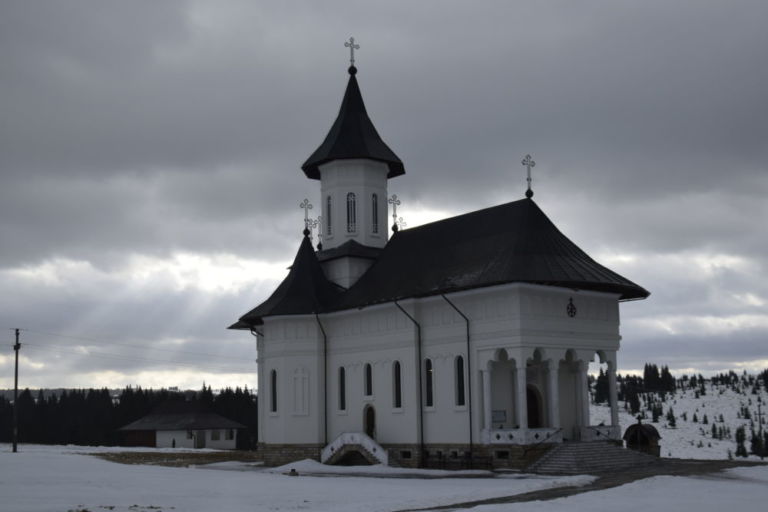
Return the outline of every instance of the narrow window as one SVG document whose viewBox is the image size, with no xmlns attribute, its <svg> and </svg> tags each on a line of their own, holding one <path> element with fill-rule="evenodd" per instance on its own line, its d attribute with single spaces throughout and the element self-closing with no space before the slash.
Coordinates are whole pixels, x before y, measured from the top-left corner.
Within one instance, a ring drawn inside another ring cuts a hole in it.
<svg viewBox="0 0 768 512">
<path fill-rule="evenodd" d="M 393 363 L 393 382 L 394 386 L 393 395 L 393 407 L 398 409 L 402 407 L 402 394 L 401 371 L 401 366 L 398 360 Z"/>
<path fill-rule="evenodd" d="M 330 194 L 326 200 L 326 224 L 327 222 L 326 231 L 326 236 L 332 235 L 332 202 Z"/>
<path fill-rule="evenodd" d="M 338 378 L 339 394 L 338 398 L 339 402 L 339 410 L 344 411 L 346 410 L 346 397 L 345 368 L 340 366 Z"/>
<path fill-rule="evenodd" d="M 365 367 L 364 384 L 364 388 L 365 396 L 373 396 L 372 370 L 372 366 L 370 364 L 366 364 Z"/>
<path fill-rule="evenodd" d="M 372 233 L 378 233 L 378 227 L 379 223 L 378 220 L 378 196 L 374 193 L 372 196 Z"/>
<path fill-rule="evenodd" d="M 270 375 L 270 412 L 277 412 L 277 375 L 276 370 L 271 370 Z"/>
<path fill-rule="evenodd" d="M 356 232 L 356 198 L 354 193 L 351 192 L 347 194 L 347 232 L 352 233 Z"/>
<path fill-rule="evenodd" d="M 431 359 L 425 359 L 425 365 L 426 403 L 426 407 L 431 407 L 434 405 L 433 380 L 434 377 L 433 372 L 433 365 Z"/>
<path fill-rule="evenodd" d="M 457 406 L 464 406 L 465 404 L 464 364 L 464 360 L 462 356 L 457 356 L 455 360 L 455 373 L 456 377 L 455 381 L 456 387 L 456 399 L 455 401 Z"/>
<path fill-rule="evenodd" d="M 229 429 L 225 431 L 225 440 L 234 440 L 234 431 L 233 429 Z"/>
</svg>

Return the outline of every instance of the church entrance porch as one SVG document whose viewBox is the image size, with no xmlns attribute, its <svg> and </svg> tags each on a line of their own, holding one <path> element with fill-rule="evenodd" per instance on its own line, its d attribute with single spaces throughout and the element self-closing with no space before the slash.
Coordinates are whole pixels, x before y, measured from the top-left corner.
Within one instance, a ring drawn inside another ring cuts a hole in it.
<svg viewBox="0 0 768 512">
<path fill-rule="evenodd" d="M 482 419 L 481 442 L 488 445 L 536 445 L 546 443 L 561 443 L 565 441 L 599 441 L 619 439 L 621 433 L 618 423 L 618 411 L 616 401 L 615 361 L 606 357 L 604 353 L 597 353 L 601 361 L 608 363 L 612 425 L 590 426 L 589 409 L 590 398 L 587 375 L 588 364 L 587 358 L 571 349 L 554 354 L 547 354 L 541 349 L 533 350 L 530 357 L 526 357 L 523 350 L 497 349 L 481 371 L 483 415 Z"/>
</svg>

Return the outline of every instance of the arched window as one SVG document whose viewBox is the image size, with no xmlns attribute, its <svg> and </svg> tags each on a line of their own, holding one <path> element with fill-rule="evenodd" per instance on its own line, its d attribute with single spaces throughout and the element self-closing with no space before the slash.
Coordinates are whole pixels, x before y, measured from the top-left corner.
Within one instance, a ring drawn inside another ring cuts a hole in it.
<svg viewBox="0 0 768 512">
<path fill-rule="evenodd" d="M 372 366 L 368 362 L 365 366 L 364 385 L 364 392 L 365 396 L 372 396 L 373 394 Z"/>
<path fill-rule="evenodd" d="M 393 363 L 393 407 L 398 409 L 402 407 L 402 391 L 401 370 L 401 366 L 398 360 Z"/>
<path fill-rule="evenodd" d="M 379 224 L 378 217 L 378 196 L 374 193 L 372 196 L 372 233 L 378 233 L 378 228 Z"/>
<path fill-rule="evenodd" d="M 427 407 L 434 407 L 434 378 L 433 365 L 431 359 L 425 359 L 425 370 L 426 404 Z"/>
<path fill-rule="evenodd" d="M 274 413 L 277 412 L 277 372 L 273 369 L 270 373 L 270 411 Z"/>
<path fill-rule="evenodd" d="M 346 389 L 345 368 L 340 366 L 338 376 L 338 384 L 339 388 L 338 403 L 339 410 L 344 411 L 346 410 Z"/>
<path fill-rule="evenodd" d="M 347 233 L 354 233 L 356 230 L 356 198 L 354 193 L 351 192 L 347 194 Z"/>
<path fill-rule="evenodd" d="M 465 406 L 465 382 L 464 361 L 463 356 L 460 355 L 455 358 L 455 383 L 456 387 L 455 392 L 455 404 L 458 406 Z"/>
<path fill-rule="evenodd" d="M 326 199 L 326 213 L 325 211 L 326 219 L 326 236 L 332 235 L 332 202 L 330 194 Z"/>
</svg>

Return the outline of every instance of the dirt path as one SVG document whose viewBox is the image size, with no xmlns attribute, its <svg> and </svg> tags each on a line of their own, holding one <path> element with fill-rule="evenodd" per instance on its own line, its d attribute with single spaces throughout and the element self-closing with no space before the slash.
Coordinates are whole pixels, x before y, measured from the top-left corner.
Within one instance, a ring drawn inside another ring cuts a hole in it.
<svg viewBox="0 0 768 512">
<path fill-rule="evenodd" d="M 686 476 L 709 475 L 713 477 L 727 477 L 717 474 L 727 469 L 746 466 L 766 465 L 766 463 L 747 461 L 727 461 L 676 459 L 660 459 L 658 463 L 651 466 L 640 467 L 620 472 L 598 475 L 598 479 L 590 484 L 579 486 L 569 486 L 535 491 L 503 497 L 457 503 L 435 507 L 415 509 L 405 509 L 396 512 L 421 512 L 442 510 L 446 511 L 472 508 L 481 505 L 515 503 L 534 501 L 546 501 L 588 492 L 612 488 L 646 478 L 665 475 L 680 476 Z"/>
</svg>

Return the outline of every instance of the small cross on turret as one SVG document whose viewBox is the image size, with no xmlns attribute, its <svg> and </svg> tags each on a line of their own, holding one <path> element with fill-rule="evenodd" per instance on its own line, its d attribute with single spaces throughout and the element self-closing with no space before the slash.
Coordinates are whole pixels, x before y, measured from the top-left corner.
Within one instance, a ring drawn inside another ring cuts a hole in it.
<svg viewBox="0 0 768 512">
<path fill-rule="evenodd" d="M 399 230 L 397 219 L 397 214 L 396 210 L 397 206 L 401 204 L 401 202 L 396 195 L 393 194 L 388 200 L 388 203 L 392 205 L 393 209 L 392 215 L 393 221 L 392 229 L 395 233 Z"/>
<path fill-rule="evenodd" d="M 301 209 L 304 209 L 304 222 L 305 226 L 304 233 L 306 236 L 310 236 L 310 227 L 309 212 L 314 206 L 305 198 L 299 205 Z"/>
<path fill-rule="evenodd" d="M 527 178 L 528 188 L 525 194 L 527 198 L 531 198 L 533 196 L 533 192 L 531 186 L 531 168 L 535 166 L 535 162 L 532 158 L 530 154 L 526 154 L 525 158 L 521 162 L 523 166 L 527 167 Z"/>
<path fill-rule="evenodd" d="M 350 37 L 348 42 L 345 42 L 344 45 L 345 47 L 350 48 L 350 63 L 354 68 L 355 61 L 354 56 L 354 52 L 355 50 L 360 48 L 359 44 L 355 44 L 355 40 L 354 37 Z"/>
</svg>

